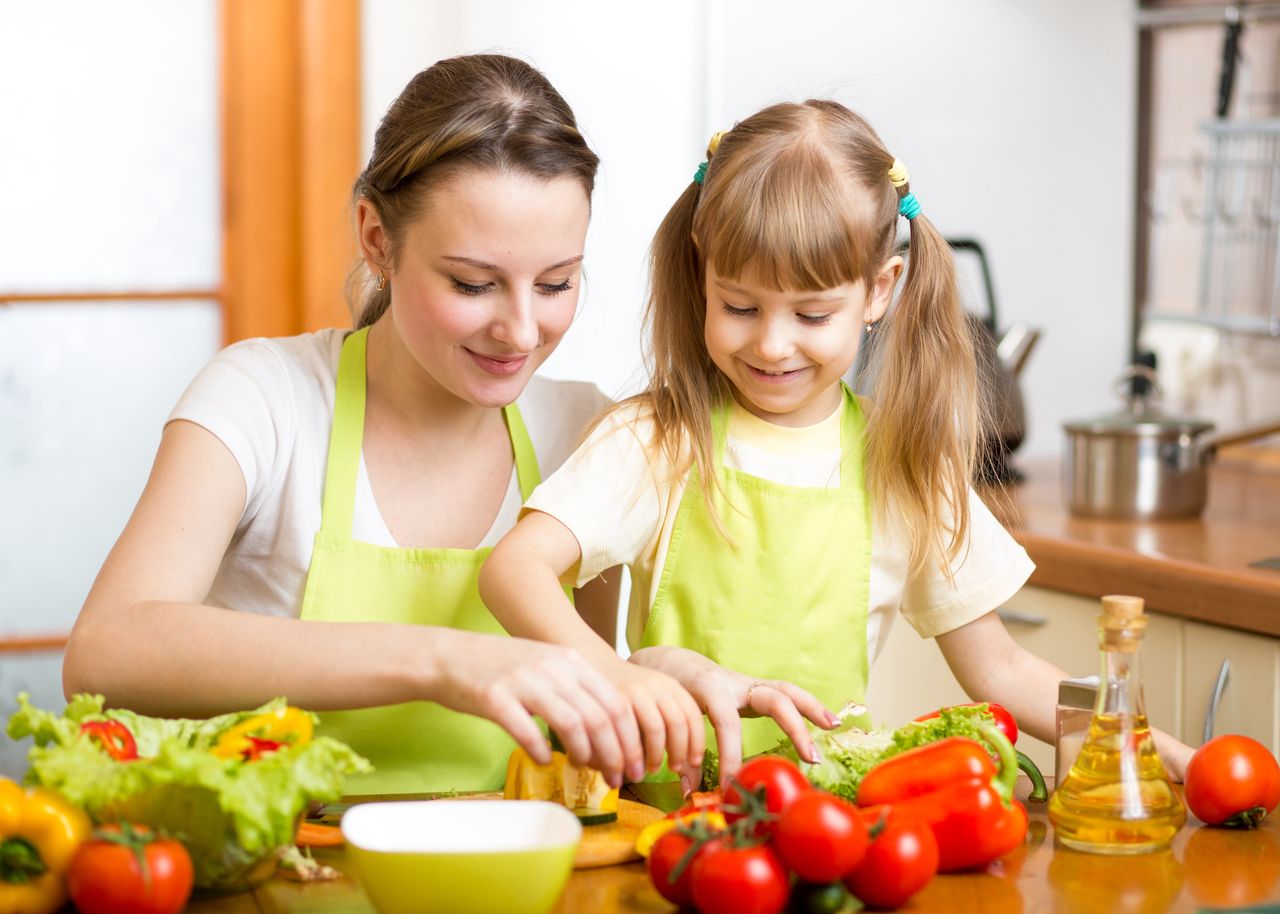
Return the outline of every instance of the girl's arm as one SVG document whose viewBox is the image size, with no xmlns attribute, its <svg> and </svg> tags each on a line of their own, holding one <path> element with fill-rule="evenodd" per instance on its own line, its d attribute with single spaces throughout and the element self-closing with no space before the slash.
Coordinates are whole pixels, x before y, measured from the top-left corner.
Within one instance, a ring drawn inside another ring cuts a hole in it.
<svg viewBox="0 0 1280 914">
<path fill-rule="evenodd" d="M 937 636 L 936 640 L 951 670 L 970 698 L 976 701 L 994 701 L 1004 706 L 1013 714 L 1021 729 L 1050 744 L 1056 743 L 1056 709 L 1058 683 L 1069 676 L 1064 671 L 1024 649 L 1013 640 L 996 613 L 992 611 L 957 629 Z M 1168 772 L 1174 780 L 1181 781 L 1193 750 L 1164 732 L 1153 728 L 1156 744 Z"/>
<path fill-rule="evenodd" d="M 579 615 L 562 590 L 561 579 L 581 562 L 581 551 L 576 537 L 565 525 L 552 516 L 535 510 L 526 515 L 496 546 L 482 568 L 479 582 L 482 599 L 510 634 L 572 647 L 595 666 L 629 698 L 643 743 L 648 770 L 659 768 L 665 749 L 671 769 L 691 777 L 700 767 L 705 744 L 700 711 L 691 696 L 670 676 L 629 664 Z M 640 780 L 647 765 L 638 765 L 626 773 L 631 780 Z"/>
<path fill-rule="evenodd" d="M 546 743 L 531 716 L 539 713 L 560 733 L 571 757 L 617 778 L 638 752 L 627 753 L 614 721 L 627 710 L 622 696 L 575 652 L 556 647 L 436 627 L 374 623 L 324 623 L 272 617 L 202 605 L 245 505 L 245 482 L 238 464 L 219 439 L 196 424 L 177 420 L 166 427 L 151 475 L 129 522 L 103 566 L 72 631 L 63 666 L 64 691 L 103 693 L 111 704 L 153 714 L 201 716 L 254 706 L 279 695 L 314 711 L 366 707 L 423 699 L 491 719 L 509 731 L 536 759 L 550 761 Z"/>
</svg>

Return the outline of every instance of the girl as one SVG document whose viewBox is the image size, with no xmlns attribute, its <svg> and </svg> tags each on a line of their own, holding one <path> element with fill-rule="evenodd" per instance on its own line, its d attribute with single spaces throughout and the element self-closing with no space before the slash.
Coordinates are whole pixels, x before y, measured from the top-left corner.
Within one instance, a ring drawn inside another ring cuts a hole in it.
<svg viewBox="0 0 1280 914">
<path fill-rule="evenodd" d="M 372 158 L 354 186 L 354 204 L 361 254 L 374 280 L 354 333 L 332 330 L 285 339 L 246 341 L 221 352 L 197 377 L 170 416 L 146 490 L 84 604 L 65 657 L 65 690 L 103 692 L 111 703 L 155 714 L 208 714 L 256 705 L 278 694 L 322 714 L 322 731 L 344 739 L 376 765 L 375 775 L 348 785 L 352 793 L 487 790 L 499 787 L 514 738 L 541 761 L 550 753 L 532 715 L 545 717 L 577 764 L 593 763 L 614 783 L 642 774 L 644 755 L 633 713 L 619 691 L 573 651 L 505 637 L 478 597 L 475 578 L 488 548 L 514 523 L 521 500 L 568 454 L 583 425 L 606 401 L 589 385 L 538 380 L 532 374 L 554 349 L 574 317 L 597 161 L 564 100 L 538 71 L 502 55 L 446 59 L 416 76 L 389 109 L 377 132 Z M 616 605 L 616 592 L 585 589 L 578 606 L 589 614 Z M 692 701 L 670 678 L 654 672 L 651 684 L 696 715 Z M 662 735 L 673 748 L 688 740 Z"/>
<path fill-rule="evenodd" d="M 733 774 L 741 757 L 774 744 L 779 731 L 770 720 L 739 722 L 739 715 L 766 713 L 780 692 L 817 723 L 830 713 L 788 680 L 792 679 L 828 707 L 863 697 L 870 663 L 898 612 L 923 636 L 936 638 L 952 670 L 972 698 L 1005 703 L 1029 732 L 1051 740 L 1059 670 L 1023 650 L 1008 636 L 994 610 L 1022 586 L 1034 566 L 969 488 L 979 421 L 974 356 L 959 304 L 951 252 L 910 191 L 907 174 L 863 119 L 833 101 L 767 107 L 713 141 L 692 182 L 667 215 L 654 240 L 647 326 L 652 379 L 647 391 L 614 407 L 575 454 L 527 501 L 525 516 L 495 550 L 480 575 L 481 594 L 509 632 L 577 647 L 628 694 L 637 691 L 635 667 L 664 670 L 683 683 L 707 713 L 720 746 L 722 778 Z M 620 562 L 631 566 L 634 587 L 628 625 L 630 664 L 610 657 L 560 594 L 558 580 L 583 581 Z M 855 360 L 863 330 L 883 335 L 875 403 L 861 404 L 840 381 Z M 910 259 L 901 296 L 889 307 L 905 261 L 894 252 L 900 216 L 908 220 Z M 797 716 L 774 715 L 803 754 L 814 751 Z M 1190 750 L 1166 740 L 1176 774 Z"/>
</svg>

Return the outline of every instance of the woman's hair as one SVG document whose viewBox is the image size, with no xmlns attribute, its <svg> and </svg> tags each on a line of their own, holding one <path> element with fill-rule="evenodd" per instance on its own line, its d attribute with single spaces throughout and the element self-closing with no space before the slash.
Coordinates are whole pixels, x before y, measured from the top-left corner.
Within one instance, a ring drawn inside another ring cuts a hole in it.
<svg viewBox="0 0 1280 914">
<path fill-rule="evenodd" d="M 353 186 L 353 202 L 365 199 L 376 209 L 388 238 L 388 256 L 394 265 L 406 227 L 422 212 L 429 190 L 467 168 L 515 172 L 546 180 L 567 177 L 579 179 L 589 199 L 593 191 L 598 159 L 578 130 L 572 110 L 546 78 L 527 62 L 501 55 L 469 55 L 442 60 L 414 76 L 386 112 L 375 135 L 373 152 L 368 164 Z M 386 310 L 390 301 L 390 288 L 368 289 L 357 304 L 356 287 L 368 284 L 357 280 L 357 266 L 348 296 L 358 328 L 373 324 Z"/>
<path fill-rule="evenodd" d="M 704 343 L 706 265 L 713 263 L 718 274 L 783 290 L 822 290 L 861 280 L 869 292 L 876 275 L 895 251 L 899 199 L 909 192 L 909 184 L 895 189 L 888 174 L 895 160 L 866 121 L 834 101 L 812 99 L 802 104 L 774 104 L 734 126 L 710 154 L 702 183 L 692 182 L 665 217 L 652 243 L 650 293 L 645 312 L 650 387 L 631 401 L 654 420 L 654 443 L 681 474 L 695 464 L 704 480 L 713 480 L 710 413 L 729 393 L 729 383 L 712 361 Z M 948 576 L 968 538 L 968 488 L 975 457 L 978 414 L 973 346 L 957 293 L 954 263 L 947 243 L 924 216 L 911 219 L 908 268 L 899 300 L 876 328 L 881 359 L 865 444 L 867 478 L 874 505 L 891 505 L 910 533 L 912 571 L 934 560 Z"/>
</svg>

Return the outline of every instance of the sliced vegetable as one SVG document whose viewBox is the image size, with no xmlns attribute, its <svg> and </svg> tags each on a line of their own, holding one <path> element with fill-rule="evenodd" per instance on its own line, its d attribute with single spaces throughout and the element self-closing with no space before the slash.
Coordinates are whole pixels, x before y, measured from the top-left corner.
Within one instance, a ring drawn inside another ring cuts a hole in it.
<svg viewBox="0 0 1280 914">
<path fill-rule="evenodd" d="M 536 799 L 557 803 L 570 809 L 593 808 L 608 812 L 616 812 L 618 804 L 618 790 L 608 785 L 601 773 L 593 769 L 573 767 L 565 753 L 553 750 L 552 761 L 547 765 L 538 765 L 523 748 L 516 747 L 509 759 L 504 789 L 504 799 Z"/>
<path fill-rule="evenodd" d="M 1185 796 L 1191 812 L 1207 824 L 1249 829 L 1257 827 L 1280 803 L 1280 766 L 1267 748 L 1257 741 L 1245 736 L 1227 734 L 1210 739 L 1194 753 L 1185 771 Z"/>
<path fill-rule="evenodd" d="M 596 807 L 576 807 L 572 810 L 582 826 L 595 826 L 615 823 L 618 819 L 617 810 L 606 810 Z"/>
<path fill-rule="evenodd" d="M 287 746 L 296 747 L 304 745 L 311 740 L 314 729 L 312 714 L 292 706 L 284 706 L 265 713 L 255 715 L 225 731 L 212 749 L 213 754 L 220 758 L 242 758 L 248 760 L 257 760 L 268 752 L 277 751 Z"/>
<path fill-rule="evenodd" d="M 134 760 L 139 758 L 135 738 L 126 725 L 119 720 L 96 720 L 83 722 L 80 727 L 80 731 L 103 748 L 111 758 L 122 761 Z"/>
<path fill-rule="evenodd" d="M 185 847 L 177 840 L 157 835 L 146 827 L 122 823 L 102 826 L 77 851 L 67 872 L 67 886 L 72 901 L 82 914 L 176 914 L 184 908 L 193 888 L 194 873 L 192 861 Z"/>
<path fill-rule="evenodd" d="M 688 826 L 700 819 L 703 820 L 703 828 L 712 833 L 718 833 L 725 830 L 727 826 L 723 813 L 716 808 L 705 812 L 691 811 L 686 813 L 682 811 L 680 815 L 672 814 L 650 823 L 643 828 L 637 837 L 636 851 L 642 858 L 648 858 L 656 842 L 666 833 L 675 829 L 682 824 Z"/>
<path fill-rule="evenodd" d="M 304 821 L 299 824 L 295 838 L 295 845 L 299 847 L 333 847 L 340 846 L 345 842 L 340 827 Z"/>
<path fill-rule="evenodd" d="M 67 898 L 65 875 L 78 847 L 90 834 L 91 824 L 87 815 L 52 791 L 38 788 L 24 789 L 10 779 L 0 779 L 0 910 L 9 914 L 50 914 L 63 906 Z"/>
</svg>

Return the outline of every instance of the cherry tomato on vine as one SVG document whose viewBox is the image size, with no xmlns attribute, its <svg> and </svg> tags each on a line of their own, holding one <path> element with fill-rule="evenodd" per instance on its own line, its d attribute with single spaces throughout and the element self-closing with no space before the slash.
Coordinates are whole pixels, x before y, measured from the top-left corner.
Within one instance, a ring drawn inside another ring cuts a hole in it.
<svg viewBox="0 0 1280 914">
<path fill-rule="evenodd" d="M 647 863 L 650 879 L 657 890 L 666 900 L 683 907 L 689 907 L 693 905 L 692 882 L 692 862 L 706 853 L 714 853 L 716 848 L 715 841 L 705 845 L 695 857 L 686 862 L 684 868 L 673 881 L 672 875 L 693 846 L 694 840 L 674 829 L 663 834 L 654 844 L 650 852 Z"/>
<path fill-rule="evenodd" d="M 845 886 L 867 906 L 874 909 L 891 910 L 900 906 L 922 889 L 936 875 L 939 859 L 937 843 L 928 824 L 890 812 L 880 831 L 875 835 L 860 864 L 844 877 Z"/>
<path fill-rule="evenodd" d="M 1222 735 L 1209 740 L 1196 751 L 1187 766 L 1185 774 L 1185 796 L 1191 812 L 1207 824 L 1232 827 L 1255 828 L 1280 802 L 1280 766 L 1267 748 L 1257 741 L 1243 735 Z"/>
<path fill-rule="evenodd" d="M 103 825 L 77 849 L 67 872 L 67 885 L 71 901 L 82 914 L 175 914 L 184 908 L 192 890 L 194 875 L 192 861 L 185 847 L 175 839 L 158 836 L 145 826 L 135 826 L 127 824 Z"/>
<path fill-rule="evenodd" d="M 750 797 L 744 800 L 743 792 L 755 794 L 763 788 L 766 810 L 774 816 L 780 816 L 798 797 L 812 789 L 804 775 L 796 765 L 789 760 L 774 756 L 760 756 L 746 763 L 724 791 L 723 804 L 726 820 L 731 823 L 746 816 L 746 810 L 751 803 Z M 771 833 L 775 823 L 762 823 L 757 829 L 758 834 Z"/>
<path fill-rule="evenodd" d="M 773 839 L 774 847 L 782 861 L 801 878 L 809 882 L 825 883 L 840 879 L 862 860 L 869 842 L 868 829 L 855 807 L 839 797 L 824 791 L 812 790 L 798 797 L 776 823 Z"/>
<path fill-rule="evenodd" d="M 778 914 L 786 906 L 790 888 L 788 873 L 779 859 L 767 844 L 746 847 L 733 847 L 722 845 L 709 853 L 699 854 L 692 866 L 692 888 L 693 900 L 700 914 Z"/>
</svg>

